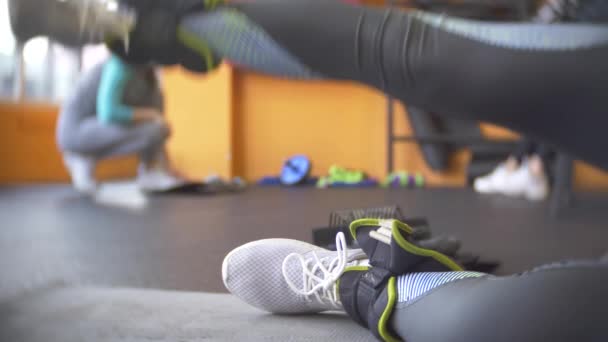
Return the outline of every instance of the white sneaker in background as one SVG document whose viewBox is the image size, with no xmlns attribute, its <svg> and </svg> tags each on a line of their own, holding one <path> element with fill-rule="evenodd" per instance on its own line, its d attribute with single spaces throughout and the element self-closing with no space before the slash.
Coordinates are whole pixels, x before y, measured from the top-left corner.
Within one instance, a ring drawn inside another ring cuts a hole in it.
<svg viewBox="0 0 608 342">
<path fill-rule="evenodd" d="M 140 167 L 137 179 L 137 183 L 141 190 L 146 191 L 152 192 L 165 191 L 177 187 L 186 183 L 186 181 L 178 177 L 173 175 L 169 172 L 163 169 L 147 169 L 143 167 Z"/>
<path fill-rule="evenodd" d="M 549 188 L 548 181 L 545 175 L 533 175 L 527 162 L 523 162 L 519 168 L 508 177 L 505 188 L 503 192 L 506 195 L 514 197 L 523 197 L 532 201 L 538 201 L 546 199 L 549 193 Z"/>
<path fill-rule="evenodd" d="M 93 158 L 80 154 L 69 152 L 64 152 L 63 156 L 65 164 L 69 171 L 74 188 L 79 192 L 90 195 L 94 194 L 97 188 L 97 183 L 94 177 L 96 162 Z"/>
<path fill-rule="evenodd" d="M 500 193 L 504 191 L 506 184 L 508 178 L 512 172 L 508 170 L 504 163 L 502 163 L 498 166 L 488 175 L 476 178 L 474 182 L 474 188 L 477 192 L 486 194 L 495 193 Z"/>
<path fill-rule="evenodd" d="M 116 182 L 106 182 L 101 186 L 98 189 L 93 199 L 97 204 L 105 206 L 133 211 L 141 211 L 146 209 L 148 204 L 148 198 L 144 192 L 139 187 L 136 182 L 130 181 Z"/>
</svg>

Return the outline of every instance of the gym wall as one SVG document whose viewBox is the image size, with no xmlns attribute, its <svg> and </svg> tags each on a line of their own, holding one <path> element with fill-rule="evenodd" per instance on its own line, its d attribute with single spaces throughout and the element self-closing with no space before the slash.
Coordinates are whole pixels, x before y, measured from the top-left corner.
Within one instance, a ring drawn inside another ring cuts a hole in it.
<svg viewBox="0 0 608 342">
<path fill-rule="evenodd" d="M 175 167 L 186 175 L 194 178 L 201 179 L 213 173 L 227 178 L 233 174 L 232 166 L 233 152 L 233 121 L 234 117 L 233 102 L 233 69 L 224 63 L 220 68 L 205 76 L 197 75 L 178 68 L 166 69 L 163 74 L 163 87 L 165 88 L 166 114 L 172 126 L 172 135 L 169 141 L 168 150 Z"/>
<path fill-rule="evenodd" d="M 230 66 L 225 65 L 207 76 L 199 76 L 177 69 L 164 69 L 163 76 L 167 105 L 167 115 L 172 125 L 173 134 L 168 145 L 171 157 L 177 169 L 194 178 L 202 178 L 213 173 L 227 177 L 239 175 L 251 180 L 277 173 L 284 159 L 291 154 L 302 153 L 309 155 L 313 162 L 313 174 L 324 174 L 333 163 L 347 167 L 361 169 L 376 177 L 384 177 L 386 164 L 386 98 L 377 91 L 352 83 L 288 81 L 270 78 L 253 73 L 233 70 Z M 49 182 L 67 182 L 68 178 L 56 147 L 54 130 L 58 108 L 54 105 L 0 102 L 0 183 Z M 462 151 L 453 158 L 450 170 L 443 173 L 432 172 L 426 165 L 416 144 L 398 144 L 395 153 L 395 170 L 422 171 L 431 185 L 462 186 L 465 180 L 464 170 L 469 157 L 467 151 Z M 578 188 L 608 190 L 608 174 L 578 162 L 576 169 L 576 183 Z M 103 162 L 97 173 L 101 179 L 130 177 L 135 174 L 136 164 L 135 157 Z M 402 105 L 397 105 L 397 134 L 408 134 L 411 130 L 403 112 Z M 497 128 L 485 126 L 487 135 L 497 137 L 513 134 Z"/>
<path fill-rule="evenodd" d="M 293 81 L 275 79 L 248 72 L 237 72 L 235 79 L 235 160 L 234 169 L 236 174 L 252 179 L 277 173 L 286 157 L 295 154 L 307 154 L 313 161 L 313 174 L 322 175 L 334 164 L 363 170 L 373 177 L 385 176 L 387 151 L 386 97 L 381 93 L 354 83 Z M 395 169 L 407 169 L 413 171 L 424 171 L 430 184 L 453 185 L 464 184 L 464 173 L 458 170 L 465 168 L 467 153 L 461 153 L 456 157 L 451 170 L 441 174 L 430 172 L 416 146 L 411 144 L 400 144 L 395 151 Z M 401 104 L 395 114 L 398 121 L 397 130 L 401 132 L 409 130 Z"/>
<path fill-rule="evenodd" d="M 5 184 L 39 182 L 67 182 L 69 178 L 64 166 L 55 141 L 55 127 L 59 108 L 56 104 L 0 102 L 0 184 Z M 136 158 L 132 157 L 118 159 L 101 163 L 97 170 L 97 176 L 101 179 L 105 179 L 131 177 L 135 175 Z"/>
</svg>

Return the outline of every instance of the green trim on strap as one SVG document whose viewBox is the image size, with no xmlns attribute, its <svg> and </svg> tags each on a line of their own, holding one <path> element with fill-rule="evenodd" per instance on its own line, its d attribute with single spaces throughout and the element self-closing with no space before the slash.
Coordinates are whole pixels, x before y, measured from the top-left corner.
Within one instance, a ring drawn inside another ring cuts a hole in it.
<svg viewBox="0 0 608 342">
<path fill-rule="evenodd" d="M 454 271 L 463 271 L 464 269 L 447 256 L 437 251 L 416 246 L 407 240 L 402 234 L 403 231 L 409 234 L 413 234 L 413 229 L 406 224 L 397 220 L 373 219 L 359 219 L 351 223 L 349 229 L 353 238 L 356 239 L 356 232 L 358 228 L 366 226 L 383 226 L 388 228 L 386 223 L 391 221 L 390 225 L 391 229 L 392 237 L 401 248 L 413 254 L 423 256 L 427 256 L 432 258 Z"/>
<path fill-rule="evenodd" d="M 370 269 L 372 267 L 370 266 L 349 266 L 347 267 L 346 267 L 343 273 L 345 273 L 351 271 L 366 271 Z"/>
<path fill-rule="evenodd" d="M 201 40 L 195 35 L 187 31 L 180 26 L 177 31 L 177 36 L 180 41 L 187 47 L 197 52 L 201 56 L 204 61 L 208 71 L 212 69 L 216 66 L 212 53 L 209 47 L 205 42 Z"/>
<path fill-rule="evenodd" d="M 403 227 L 402 228 L 408 233 L 413 233 L 413 230 L 407 225 L 396 220 L 381 219 L 367 218 L 362 218 L 364 219 L 359 219 L 352 222 L 349 227 L 349 230 L 353 239 L 357 240 L 356 233 L 357 229 L 363 226 L 382 226 L 381 222 L 386 222 L 390 221 L 402 223 Z M 395 224 L 391 223 L 391 227 Z"/>
<path fill-rule="evenodd" d="M 447 256 L 439 252 L 429 249 L 423 248 L 416 246 L 405 239 L 401 233 L 401 229 L 404 228 L 399 226 L 401 225 L 405 226 L 410 230 L 407 232 L 411 233 L 411 228 L 403 223 L 395 220 L 394 225 L 392 231 L 392 235 L 395 240 L 400 247 L 409 252 L 418 255 L 431 257 L 447 267 L 454 271 L 463 271 L 464 269 Z"/>
<path fill-rule="evenodd" d="M 392 276 L 389 280 L 387 286 L 387 294 L 388 298 L 386 307 L 382 314 L 378 323 L 378 331 L 383 340 L 389 342 L 397 342 L 401 340 L 391 335 L 387 328 L 389 320 L 394 308 L 396 300 L 397 295 L 396 294 L 396 277 Z"/>
</svg>

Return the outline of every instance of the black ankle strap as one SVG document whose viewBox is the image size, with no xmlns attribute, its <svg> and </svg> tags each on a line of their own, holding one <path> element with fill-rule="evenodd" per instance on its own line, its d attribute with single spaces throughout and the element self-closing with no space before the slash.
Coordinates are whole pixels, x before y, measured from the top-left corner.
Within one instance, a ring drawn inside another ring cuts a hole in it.
<svg viewBox="0 0 608 342">
<path fill-rule="evenodd" d="M 390 303 L 388 293 L 387 284 L 392 275 L 389 271 L 376 267 L 368 270 L 347 270 L 342 276 L 340 280 L 339 289 L 340 299 L 347 314 L 357 323 L 371 330 L 374 335 L 380 339 L 384 339 L 380 332 L 380 320 Z M 381 329 L 389 329 L 386 325 Z"/>
<path fill-rule="evenodd" d="M 412 229 L 405 224 L 395 220 L 362 219 L 351 223 L 350 229 L 353 236 L 359 245 L 368 257 L 372 266 L 384 269 L 396 275 L 418 272 L 431 272 L 454 271 L 464 270 L 464 269 L 449 257 L 437 251 L 417 246 L 411 239 Z M 371 237 L 371 233 L 382 227 L 388 229 L 389 226 L 392 233 L 389 244 L 377 240 Z"/>
</svg>

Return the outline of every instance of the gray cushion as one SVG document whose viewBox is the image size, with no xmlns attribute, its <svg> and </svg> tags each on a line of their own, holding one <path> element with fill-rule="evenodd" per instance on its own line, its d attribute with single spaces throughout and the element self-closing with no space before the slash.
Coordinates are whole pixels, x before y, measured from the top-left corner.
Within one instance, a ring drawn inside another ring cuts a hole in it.
<svg viewBox="0 0 608 342">
<path fill-rule="evenodd" d="M 256 341 L 374 341 L 372 335 L 365 329 L 357 325 L 341 312 L 307 316 L 276 316 L 258 310 L 227 294 L 161 291 L 157 290 L 99 288 L 91 287 L 57 287 L 28 292 L 0 303 L 0 341 L 54 342 L 89 341 Z"/>
</svg>

